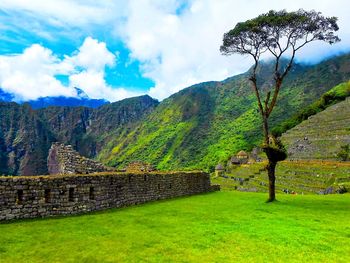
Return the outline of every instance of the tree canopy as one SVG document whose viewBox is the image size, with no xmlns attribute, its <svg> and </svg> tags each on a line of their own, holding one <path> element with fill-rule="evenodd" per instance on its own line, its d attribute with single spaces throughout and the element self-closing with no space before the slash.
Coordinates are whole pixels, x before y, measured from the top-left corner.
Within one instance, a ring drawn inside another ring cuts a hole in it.
<svg viewBox="0 0 350 263">
<path fill-rule="evenodd" d="M 287 12 L 286 10 L 276 11 L 272 10 L 253 19 L 238 23 L 233 29 L 224 34 L 222 46 L 220 48 L 221 53 L 225 55 L 238 54 L 246 54 L 250 55 L 254 58 L 255 64 L 251 78 L 252 82 L 256 84 L 256 71 L 261 55 L 266 52 L 270 52 L 276 60 L 275 67 L 275 73 L 276 88 L 272 98 L 270 101 L 270 93 L 267 94 L 267 98 L 264 109 L 260 99 L 260 95 L 257 93 L 259 107 L 260 111 L 268 117 L 271 113 L 276 101 L 280 86 L 284 78 L 288 73 L 292 65 L 296 52 L 307 44 L 314 41 L 319 40 L 332 44 L 340 41 L 339 37 L 334 34 L 339 29 L 336 17 L 323 17 L 320 12 L 300 10 L 293 12 Z M 289 56 L 289 61 L 285 67 L 281 68 L 280 58 L 285 54 Z"/>
<path fill-rule="evenodd" d="M 287 12 L 286 10 L 276 11 L 272 10 L 265 14 L 260 15 L 256 18 L 239 23 L 231 30 L 224 34 L 223 43 L 220 49 L 221 52 L 228 55 L 233 53 L 244 54 L 249 54 L 258 58 L 263 52 L 270 51 L 274 56 L 278 57 L 291 48 L 295 52 L 308 43 L 317 40 L 327 41 L 330 45 L 341 40 L 333 33 L 338 30 L 337 17 L 323 17 L 320 12 L 312 11 L 306 11 L 301 9 L 295 12 Z"/>
</svg>

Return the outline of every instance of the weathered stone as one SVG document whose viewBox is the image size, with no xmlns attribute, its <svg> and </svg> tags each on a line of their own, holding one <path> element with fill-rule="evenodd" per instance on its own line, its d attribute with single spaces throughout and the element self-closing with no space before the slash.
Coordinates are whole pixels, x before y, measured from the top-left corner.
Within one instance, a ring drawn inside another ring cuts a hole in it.
<svg viewBox="0 0 350 263">
<path fill-rule="evenodd" d="M 143 203 L 150 201 L 220 190 L 218 186 L 211 186 L 209 174 L 202 172 L 179 172 L 119 173 L 115 172 L 113 173 L 99 173 L 88 175 L 58 175 L 42 176 L 0 177 L 0 187 L 5 190 L 0 192 L 0 220 L 7 220 L 23 218 L 43 217 L 59 215 L 66 215 L 82 213 L 116 207 L 126 206 Z M 30 185 L 30 188 L 18 187 Z"/>
<path fill-rule="evenodd" d="M 49 174 L 86 174 L 98 172 L 113 171 L 116 169 L 107 167 L 100 163 L 82 156 L 76 151 L 72 147 L 71 145 L 66 145 L 59 143 L 53 143 L 50 149 L 47 161 L 48 168 Z"/>
</svg>

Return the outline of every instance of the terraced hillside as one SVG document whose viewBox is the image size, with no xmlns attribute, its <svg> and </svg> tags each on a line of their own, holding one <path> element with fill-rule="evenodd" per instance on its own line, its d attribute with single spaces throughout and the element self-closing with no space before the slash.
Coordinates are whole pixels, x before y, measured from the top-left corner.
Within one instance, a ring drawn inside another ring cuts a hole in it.
<svg viewBox="0 0 350 263">
<path fill-rule="evenodd" d="M 322 194 L 333 193 L 346 191 L 350 191 L 350 163 L 330 161 L 285 161 L 278 164 L 276 172 L 276 191 L 280 193 L 315 194 L 313 193 Z M 263 162 L 250 165 L 243 165 L 226 172 L 224 177 L 212 178 L 212 183 L 216 183 L 220 184 L 222 189 L 256 192 L 268 192 L 268 179 L 265 169 L 266 163 Z"/>
<path fill-rule="evenodd" d="M 289 159 L 321 159 L 325 160 L 330 159 L 336 159 L 337 153 L 341 150 L 341 146 L 348 144 L 350 144 L 350 96 L 346 100 L 336 104 L 315 115 L 309 117 L 309 119 L 304 121 L 300 124 L 283 134 L 281 138 L 283 143 L 287 146 Z"/>
</svg>

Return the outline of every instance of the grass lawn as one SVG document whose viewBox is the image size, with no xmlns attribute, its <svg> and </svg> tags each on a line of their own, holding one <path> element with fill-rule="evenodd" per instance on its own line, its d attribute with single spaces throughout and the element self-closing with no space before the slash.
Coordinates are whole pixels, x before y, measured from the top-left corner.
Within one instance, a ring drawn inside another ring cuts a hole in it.
<svg viewBox="0 0 350 263">
<path fill-rule="evenodd" d="M 309 195 L 278 195 L 279 203 L 265 203 L 268 194 L 233 192 L 219 192 L 152 203 L 120 209 L 116 209 L 73 217 L 27 220 L 0 224 L 0 262 L 207 262 L 350 262 L 350 194 L 325 196 Z"/>
</svg>

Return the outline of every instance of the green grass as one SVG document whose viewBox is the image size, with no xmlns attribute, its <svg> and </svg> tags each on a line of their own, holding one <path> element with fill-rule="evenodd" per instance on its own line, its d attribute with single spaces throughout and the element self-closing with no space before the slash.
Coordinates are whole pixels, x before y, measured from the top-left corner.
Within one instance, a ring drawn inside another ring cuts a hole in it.
<svg viewBox="0 0 350 263">
<path fill-rule="evenodd" d="M 300 161 L 287 161 L 279 162 L 276 168 L 276 192 L 282 193 L 284 189 L 290 192 L 295 192 L 301 194 L 311 194 L 320 193 L 330 187 L 338 189 L 340 185 L 344 185 L 346 189 L 350 192 L 350 187 L 346 184 L 342 184 L 342 182 L 350 182 L 350 163 L 348 162 L 327 161 L 317 160 L 308 160 Z M 264 169 L 267 163 L 264 162 L 247 165 L 242 165 L 237 167 L 229 168 L 225 172 L 225 178 L 212 176 L 212 182 L 216 184 L 220 184 L 221 189 L 229 191 L 232 190 L 251 191 L 268 192 L 268 180 L 267 173 Z M 241 184 L 240 181 L 233 179 L 239 179 L 244 180 Z"/>
<path fill-rule="evenodd" d="M 207 194 L 151 203 L 143 205 L 72 217 L 29 220 L 0 224 L 0 262 L 302 262 L 350 262 L 350 228 L 349 224 L 350 212 L 350 195 L 341 195 L 323 196 L 309 195 L 305 196 L 279 195 L 276 203 L 265 203 L 267 195 L 259 193 L 218 192 Z"/>
</svg>

